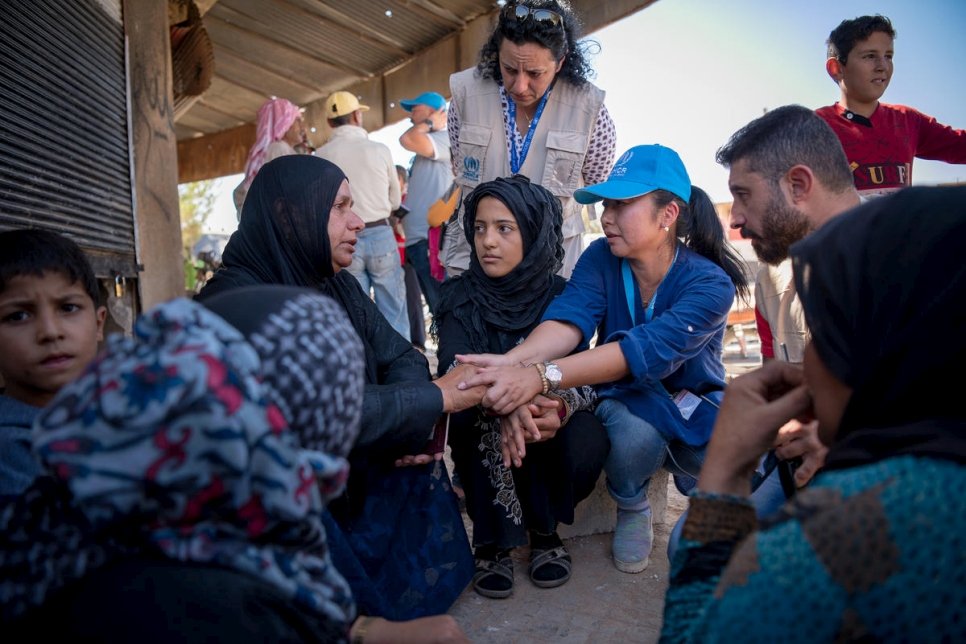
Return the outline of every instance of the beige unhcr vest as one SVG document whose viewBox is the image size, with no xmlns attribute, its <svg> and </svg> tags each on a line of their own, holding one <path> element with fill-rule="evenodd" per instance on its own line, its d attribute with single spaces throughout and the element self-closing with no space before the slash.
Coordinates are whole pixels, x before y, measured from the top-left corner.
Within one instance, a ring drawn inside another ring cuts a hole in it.
<svg viewBox="0 0 966 644">
<path fill-rule="evenodd" d="M 805 347 L 810 338 L 802 307 L 796 291 L 793 276 L 791 259 L 787 259 L 777 266 L 763 264 L 756 278 L 755 291 L 755 299 L 756 307 L 768 323 L 772 331 L 774 355 L 777 360 L 801 364 Z"/>
<path fill-rule="evenodd" d="M 579 89 L 561 79 L 555 84 L 542 114 L 520 173 L 543 186 L 560 199 L 563 209 L 563 236 L 565 240 L 584 233 L 584 227 L 579 205 L 572 197 L 574 191 L 584 185 L 582 170 L 589 142 L 604 100 L 605 92 L 589 83 Z M 456 181 L 462 188 L 464 197 L 481 182 L 511 175 L 499 88 L 495 81 L 478 77 L 476 67 L 450 75 L 450 87 L 460 115 L 459 155 L 462 159 L 462 167 L 456 169 Z M 456 273 L 468 268 L 470 251 L 463 232 L 463 209 L 461 204 L 446 231 L 442 262 L 449 272 Z M 571 269 L 576 257 L 568 263 Z"/>
</svg>

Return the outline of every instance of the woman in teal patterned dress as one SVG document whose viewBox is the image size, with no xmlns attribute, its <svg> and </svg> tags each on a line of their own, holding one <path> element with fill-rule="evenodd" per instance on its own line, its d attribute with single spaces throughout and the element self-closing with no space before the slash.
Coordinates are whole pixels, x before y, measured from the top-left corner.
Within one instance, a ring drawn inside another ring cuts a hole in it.
<svg viewBox="0 0 966 644">
<path fill-rule="evenodd" d="M 960 401 L 966 355 L 966 266 L 961 255 L 966 232 L 966 187 L 910 188 L 843 214 L 792 248 L 796 285 L 813 338 L 805 354 L 804 373 L 788 365 L 774 362 L 731 383 L 723 402 L 672 569 L 662 641 L 966 641 L 966 496 L 966 409 Z M 831 446 L 823 473 L 766 525 L 759 526 L 747 497 L 751 470 L 786 419 L 810 415 L 818 419 L 821 439 Z M 930 343 L 931 332 L 942 340 Z"/>
</svg>

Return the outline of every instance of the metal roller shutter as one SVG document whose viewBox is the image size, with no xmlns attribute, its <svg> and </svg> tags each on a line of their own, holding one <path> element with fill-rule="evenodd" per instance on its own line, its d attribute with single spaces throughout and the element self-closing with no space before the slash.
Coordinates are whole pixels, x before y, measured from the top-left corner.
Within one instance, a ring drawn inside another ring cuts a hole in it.
<svg viewBox="0 0 966 644">
<path fill-rule="evenodd" d="M 134 276 L 136 267 L 124 31 L 119 12 L 112 16 L 105 3 L 92 0 L 5 0 L 0 11 L 0 229 L 31 227 L 49 228 L 67 234 L 89 252 L 98 274 Z"/>
</svg>

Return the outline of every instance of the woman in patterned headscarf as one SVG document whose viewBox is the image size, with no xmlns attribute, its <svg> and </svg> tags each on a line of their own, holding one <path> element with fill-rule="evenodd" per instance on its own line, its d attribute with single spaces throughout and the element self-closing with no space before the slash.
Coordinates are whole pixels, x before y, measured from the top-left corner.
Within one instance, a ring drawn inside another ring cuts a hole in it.
<svg viewBox="0 0 966 644">
<path fill-rule="evenodd" d="M 330 299 L 304 289 L 255 288 L 237 291 L 211 300 L 211 309 L 235 319 L 237 327 L 199 304 L 181 299 L 160 305 L 137 320 L 132 338 L 112 335 L 101 355 L 78 380 L 64 387 L 34 423 L 33 444 L 46 473 L 21 498 L 0 510 L 0 531 L 4 545 L 0 555 L 0 603 L 5 618 L 18 617 L 24 633 L 70 634 L 96 640 L 199 641 L 209 638 L 242 641 L 254 637 L 268 641 L 336 641 L 345 639 L 355 613 L 349 586 L 331 563 L 322 517 L 324 504 L 343 490 L 348 473 L 347 454 L 358 432 L 363 386 L 363 348 L 341 308 Z M 257 309 L 245 306 L 253 297 L 261 304 Z"/>
<path fill-rule="evenodd" d="M 727 390 L 675 557 L 665 608 L 662 641 L 902 641 L 955 642 L 966 638 L 966 560 L 962 534 L 966 533 L 966 416 L 961 398 L 966 349 L 966 265 L 961 258 L 966 231 L 966 187 L 912 188 L 869 202 L 836 218 L 791 248 L 795 283 L 813 340 L 805 350 L 803 370 L 777 361 L 734 381 Z M 815 416 L 821 441 L 830 447 L 823 471 L 766 525 L 759 528 L 749 499 L 749 474 L 788 418 Z"/>
<path fill-rule="evenodd" d="M 539 587 L 556 587 L 569 580 L 572 562 L 556 531 L 558 522 L 573 523 L 575 506 L 593 490 L 610 446 L 605 430 L 590 411 L 597 394 L 589 386 L 534 398 L 534 414 L 542 427 L 542 440 L 527 446 L 527 457 L 519 468 L 505 467 L 501 453 L 501 419 L 476 407 L 451 416 L 450 443 L 455 466 L 466 493 L 466 510 L 472 519 L 476 564 L 473 588 L 484 597 L 505 598 L 513 592 L 512 548 L 530 543 L 529 578 Z M 465 200 L 464 234 L 471 248 L 469 270 L 444 283 L 438 319 L 439 370 L 442 375 L 456 364 L 455 354 L 505 353 L 521 342 L 538 323 L 551 300 L 564 289 L 565 280 L 555 274 L 563 259 L 560 202 L 549 191 L 521 175 L 481 183 Z"/>
<path fill-rule="evenodd" d="M 444 412 L 463 410 L 479 402 L 483 388 L 461 391 L 456 386 L 472 368 L 467 366 L 431 382 L 426 358 L 395 332 L 348 270 L 362 222 L 353 211 L 350 185 L 339 167 L 318 157 L 295 154 L 266 163 L 254 181 L 239 226 L 224 251 L 223 264 L 197 297 L 204 302 L 216 294 L 255 284 L 277 284 L 309 287 L 331 296 L 345 309 L 365 351 L 365 387 L 360 436 L 350 456 L 352 467 L 346 495 L 329 507 L 332 520 L 328 525 L 331 547 L 363 613 L 397 619 L 407 619 L 446 612 L 468 583 L 474 566 L 457 501 L 442 461 L 422 454 L 414 467 L 395 467 L 396 459 L 423 453 L 438 417 Z M 254 298 L 248 305 L 261 306 Z"/>
</svg>

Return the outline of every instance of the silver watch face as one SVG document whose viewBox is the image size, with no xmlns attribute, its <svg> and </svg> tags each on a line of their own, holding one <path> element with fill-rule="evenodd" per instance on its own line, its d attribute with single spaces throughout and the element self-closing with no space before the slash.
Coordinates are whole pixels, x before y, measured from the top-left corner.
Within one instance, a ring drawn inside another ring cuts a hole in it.
<svg viewBox="0 0 966 644">
<path fill-rule="evenodd" d="M 558 366 L 555 363 L 549 362 L 546 365 L 545 375 L 550 385 L 551 389 L 555 389 L 558 388 L 562 379 L 562 373 Z"/>
</svg>

